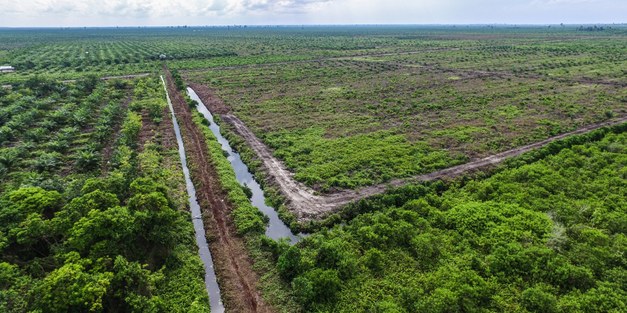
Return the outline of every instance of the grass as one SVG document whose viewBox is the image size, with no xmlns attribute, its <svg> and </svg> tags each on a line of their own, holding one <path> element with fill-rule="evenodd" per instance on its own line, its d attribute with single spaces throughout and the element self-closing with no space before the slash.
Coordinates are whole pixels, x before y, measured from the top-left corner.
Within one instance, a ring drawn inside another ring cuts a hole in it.
<svg viewBox="0 0 627 313">
<path fill-rule="evenodd" d="M 225 102 L 294 172 L 297 179 L 323 192 L 369 185 L 457 164 L 466 160 L 478 158 L 526 144 L 626 113 L 627 91 L 619 84 L 626 83 L 620 66 L 624 61 L 616 54 L 624 51 L 625 37 L 608 39 L 603 37 L 575 41 L 570 38 L 514 38 L 505 32 L 486 42 L 474 42 L 468 47 L 465 40 L 447 40 L 443 50 L 378 56 L 365 56 L 254 67 L 221 68 L 204 71 L 195 70 L 187 73 L 189 79 L 209 85 Z M 592 66 L 602 72 L 601 76 L 577 75 L 571 69 Z M 547 75 L 548 71 L 570 69 L 565 75 Z"/>
</svg>

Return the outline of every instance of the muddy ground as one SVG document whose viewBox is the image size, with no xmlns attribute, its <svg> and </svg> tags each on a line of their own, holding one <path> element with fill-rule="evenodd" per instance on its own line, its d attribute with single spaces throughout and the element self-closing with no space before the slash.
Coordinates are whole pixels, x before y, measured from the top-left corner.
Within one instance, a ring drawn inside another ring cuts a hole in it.
<svg viewBox="0 0 627 313">
<path fill-rule="evenodd" d="M 242 238 L 238 236 L 230 214 L 234 207 L 227 201 L 226 194 L 221 187 L 216 170 L 212 164 L 212 160 L 203 135 L 193 122 L 191 109 L 186 103 L 182 95 L 175 87 L 170 73 L 166 70 L 166 76 L 168 91 L 178 120 L 180 125 L 192 177 L 196 190 L 199 203 L 203 212 L 203 219 L 211 252 L 223 299 L 227 312 L 274 312 L 274 309 L 264 302 L 257 287 L 259 278 L 252 268 L 252 261 L 248 256 Z"/>
</svg>

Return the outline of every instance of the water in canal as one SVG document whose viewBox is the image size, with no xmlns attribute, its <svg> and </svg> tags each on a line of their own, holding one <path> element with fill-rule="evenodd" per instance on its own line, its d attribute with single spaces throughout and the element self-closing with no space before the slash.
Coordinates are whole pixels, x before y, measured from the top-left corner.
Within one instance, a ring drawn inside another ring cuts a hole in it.
<svg viewBox="0 0 627 313">
<path fill-rule="evenodd" d="M 175 116 L 171 101 L 168 94 L 167 99 L 171 114 L 177 142 L 178 143 L 180 160 L 182 165 L 187 190 L 189 198 L 189 202 L 195 234 L 197 244 L 199 248 L 199 254 L 204 266 L 205 272 L 205 283 L 207 291 L 209 295 L 211 311 L 213 313 L 223 313 L 225 309 L 221 300 L 220 293 L 220 289 L 218 285 L 212 259 L 205 236 L 205 231 L 203 221 L 201 217 L 201 211 L 196 196 L 196 192 L 193 184 L 191 180 L 189 170 L 187 166 L 185 151 L 181 135 L 180 129 Z"/>
<path fill-rule="evenodd" d="M 288 238 L 292 244 L 299 241 L 300 236 L 294 235 L 291 231 L 279 217 L 275 209 L 269 206 L 265 202 L 265 197 L 262 189 L 249 170 L 247 166 L 241 159 L 240 155 L 233 151 L 228 141 L 221 135 L 219 126 L 214 122 L 212 114 L 203 103 L 194 90 L 188 87 L 187 90 L 190 98 L 198 102 L 197 110 L 210 122 L 210 129 L 221 145 L 223 150 L 228 153 L 228 159 L 234 169 L 237 180 L 243 186 L 248 186 L 252 192 L 251 203 L 269 218 L 269 224 L 266 230 L 266 235 L 273 239 Z"/>
</svg>

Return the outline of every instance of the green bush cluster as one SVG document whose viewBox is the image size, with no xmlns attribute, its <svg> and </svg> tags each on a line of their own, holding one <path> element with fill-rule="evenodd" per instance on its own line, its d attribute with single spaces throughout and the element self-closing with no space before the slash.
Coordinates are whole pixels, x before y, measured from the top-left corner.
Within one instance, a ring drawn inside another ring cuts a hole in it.
<svg viewBox="0 0 627 313">
<path fill-rule="evenodd" d="M 246 194 L 237 180 L 231 164 L 223 154 L 221 146 L 209 128 L 206 126 L 204 117 L 199 112 L 194 112 L 194 121 L 196 126 L 200 128 L 204 135 L 213 164 L 219 176 L 222 187 L 227 193 L 228 199 L 234 207 L 232 214 L 237 229 L 240 234 L 263 234 L 266 226 L 265 216 L 256 208 L 252 205 L 249 198 Z"/>
<path fill-rule="evenodd" d="M 619 127 L 616 131 L 587 136 L 562 143 L 573 145 L 558 152 L 548 147 L 541 157 L 527 163 L 509 167 L 488 178 L 467 181 L 463 186 L 452 185 L 447 191 L 437 185 L 408 187 L 360 204 L 363 213 L 343 225 L 316 232 L 297 246 L 282 249 L 276 266 L 284 279 L 291 282 L 294 294 L 307 311 L 321 312 L 620 312 L 626 309 L 624 279 L 626 267 L 622 254 L 624 250 L 627 214 L 625 171 L 627 136 Z"/>
<path fill-rule="evenodd" d="M 102 144 L 93 145 L 87 141 L 94 135 L 67 142 L 67 148 L 78 150 L 77 168 L 63 176 L 51 175 L 65 156 L 59 152 L 40 154 L 36 159 L 20 149 L 3 149 L 3 161 L 11 175 L 0 196 L 0 312 L 209 312 L 209 303 L 203 280 L 204 272 L 198 256 L 189 215 L 184 208 L 186 197 L 177 151 L 166 151 L 159 145 L 158 133 L 138 151 L 138 135 L 143 126 L 139 115 L 131 110 L 121 125 L 119 138 L 110 132 L 125 112 L 119 104 L 108 101 L 117 91 L 108 88 L 98 81 L 97 85 L 68 90 L 94 109 L 92 116 L 88 116 L 83 127 L 97 124 L 94 134 L 109 128 L 110 135 L 97 140 L 103 144 L 113 140 L 114 150 L 109 171 L 103 175 L 87 170 L 96 165 L 93 154 L 99 152 L 85 147 L 103 148 Z M 54 93 L 23 99 L 29 89 L 16 89 L 1 101 L 18 108 L 23 100 L 37 104 L 37 118 L 72 124 L 77 116 L 58 115 L 46 97 L 55 97 Z M 23 156 L 43 172 L 40 177 L 31 177 L 16 166 L 15 156 Z M 151 92 L 141 100 L 164 107 L 163 93 Z M 59 135 L 71 137 L 78 135 L 80 125 L 63 128 Z M 60 102 L 61 111 L 75 108 Z M 157 78 L 150 78 L 149 84 L 159 87 Z M 106 105 L 99 111 L 96 105 L 104 101 Z M 85 91 L 79 94 L 85 88 L 94 88 L 91 93 Z M 150 110 L 150 104 L 138 109 Z"/>
</svg>

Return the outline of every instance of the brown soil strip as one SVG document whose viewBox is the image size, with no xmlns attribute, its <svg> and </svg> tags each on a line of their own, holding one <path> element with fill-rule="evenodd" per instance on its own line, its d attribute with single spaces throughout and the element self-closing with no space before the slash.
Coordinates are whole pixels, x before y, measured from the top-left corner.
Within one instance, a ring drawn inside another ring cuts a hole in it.
<svg viewBox="0 0 627 313">
<path fill-rule="evenodd" d="M 138 147 L 138 152 L 142 152 L 146 143 L 157 135 L 157 125 L 153 122 L 147 109 L 143 109 L 141 113 L 142 121 L 142 126 L 139 134 Z"/>
<path fill-rule="evenodd" d="M 167 105 L 164 109 L 162 114 L 163 118 L 161 122 L 158 127 L 158 131 L 160 135 L 161 142 L 160 143 L 164 150 L 168 151 L 173 149 L 178 151 L 178 148 L 174 131 L 172 124 L 169 120 L 168 117 L 170 113 Z"/>
<path fill-rule="evenodd" d="M 203 219 L 222 295 L 227 311 L 232 312 L 274 312 L 272 308 L 264 302 L 257 288 L 258 278 L 252 267 L 252 262 L 248 256 L 242 238 L 238 237 L 230 214 L 233 208 L 227 200 L 226 195 L 221 186 L 203 135 L 193 122 L 191 111 L 180 92 L 175 88 L 171 75 L 165 67 L 168 91 L 178 120 L 180 124 L 192 176 L 196 188 L 198 200 L 203 211 Z"/>
<path fill-rule="evenodd" d="M 127 110 L 128 106 L 132 99 L 129 90 L 129 94 L 126 99 L 122 102 L 121 106 L 122 108 L 122 112 L 121 116 L 115 123 L 112 130 L 112 134 L 102 151 L 102 162 L 101 169 L 103 176 L 108 172 L 114 144 L 119 133 L 121 128 L 122 122 L 123 117 L 124 117 Z"/>
<path fill-rule="evenodd" d="M 287 200 L 287 205 L 296 215 L 299 221 L 304 221 L 319 218 L 351 202 L 385 192 L 390 186 L 397 187 L 414 182 L 427 181 L 457 177 L 463 174 L 498 164 L 508 159 L 545 146 L 552 142 L 574 135 L 583 134 L 603 127 L 621 124 L 627 122 L 627 117 L 618 118 L 611 121 L 590 125 L 574 131 L 551 137 L 545 140 L 528 145 L 509 150 L 464 164 L 425 174 L 403 179 L 396 179 L 386 183 L 362 188 L 355 190 L 347 190 L 325 195 L 318 195 L 310 188 L 295 180 L 292 173 L 287 169 L 281 161 L 274 157 L 270 149 L 256 137 L 250 129 L 238 118 L 231 113 L 221 115 L 222 120 L 230 124 L 236 133 L 244 138 L 262 162 L 264 169 L 270 179 L 276 183 Z M 201 94 L 199 95 L 203 101 L 212 101 Z"/>
</svg>

